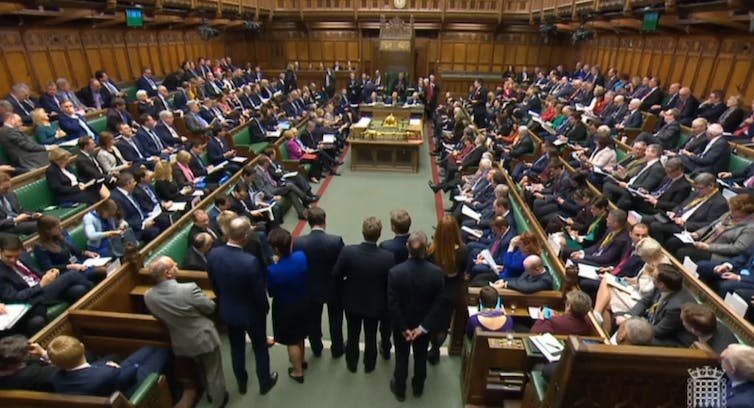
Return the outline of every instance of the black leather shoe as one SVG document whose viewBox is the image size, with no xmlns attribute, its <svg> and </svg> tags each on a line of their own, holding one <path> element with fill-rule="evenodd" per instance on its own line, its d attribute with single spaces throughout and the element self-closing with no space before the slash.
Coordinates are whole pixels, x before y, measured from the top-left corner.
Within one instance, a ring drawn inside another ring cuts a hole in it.
<svg viewBox="0 0 754 408">
<path fill-rule="evenodd" d="M 245 383 L 239 383 L 238 386 L 239 392 L 241 395 L 245 395 L 247 392 L 247 382 L 243 382 Z"/>
<path fill-rule="evenodd" d="M 436 365 L 439 363 L 440 357 L 440 353 L 439 349 L 437 350 L 431 348 L 428 353 L 427 360 L 431 365 Z"/>
<path fill-rule="evenodd" d="M 316 348 L 312 347 L 312 352 L 314 356 L 318 358 L 321 357 L 323 348 L 324 347 L 320 346 Z"/>
<path fill-rule="evenodd" d="M 370 373 L 374 371 L 376 363 L 375 365 L 368 365 L 370 366 L 365 365 L 365 373 Z"/>
<path fill-rule="evenodd" d="M 379 352 L 381 356 L 382 356 L 384 360 L 389 360 L 391 355 L 391 352 L 390 347 L 383 347 L 381 340 L 379 343 Z"/>
<path fill-rule="evenodd" d="M 294 370 L 294 368 L 293 367 L 289 367 L 288 370 L 288 376 L 295 381 L 301 384 L 305 383 L 304 382 L 304 376 L 293 376 L 292 373 Z"/>
<path fill-rule="evenodd" d="M 261 395 L 265 395 L 276 385 L 278 378 L 278 373 L 273 371 L 270 375 L 270 377 L 268 383 L 264 387 L 260 387 L 260 393 Z"/>
<path fill-rule="evenodd" d="M 423 389 L 417 388 L 413 388 L 413 396 L 417 398 L 421 397 L 423 393 Z"/>
<path fill-rule="evenodd" d="M 356 364 L 352 365 L 348 363 L 346 364 L 347 368 L 350 372 L 355 373 L 357 372 L 357 366 Z"/>
<path fill-rule="evenodd" d="M 395 396 L 398 401 L 401 402 L 405 401 L 405 391 L 403 392 L 399 392 L 396 387 L 393 379 L 390 382 L 390 389 L 391 391 Z"/>
<path fill-rule="evenodd" d="M 331 348 L 331 354 L 333 359 L 337 359 L 344 355 L 344 351 L 342 347 L 340 348 Z"/>
</svg>

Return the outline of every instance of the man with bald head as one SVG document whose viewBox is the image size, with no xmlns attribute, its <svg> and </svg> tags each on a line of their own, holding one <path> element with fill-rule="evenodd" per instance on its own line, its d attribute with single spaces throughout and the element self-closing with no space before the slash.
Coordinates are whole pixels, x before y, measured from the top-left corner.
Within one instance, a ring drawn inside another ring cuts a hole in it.
<svg viewBox="0 0 754 408">
<path fill-rule="evenodd" d="M 699 103 L 697 99 L 688 87 L 683 87 L 679 90 L 678 99 L 675 108 L 680 111 L 679 122 L 685 126 L 690 126 L 693 120 L 697 117 L 696 113 Z"/>
<path fill-rule="evenodd" d="M 245 365 L 246 334 L 250 337 L 255 356 L 256 372 L 259 383 L 260 394 L 264 395 L 276 384 L 278 377 L 277 372 L 270 372 L 270 362 L 266 334 L 266 317 L 269 311 L 269 306 L 265 285 L 264 272 L 260 260 L 243 249 L 249 237 L 251 225 L 247 217 L 237 217 L 230 222 L 227 244 L 215 248 L 210 251 L 207 258 L 207 270 L 219 304 L 219 317 L 227 325 L 233 369 L 240 393 L 244 395 L 247 391 L 248 376 Z"/>
<path fill-rule="evenodd" d="M 179 283 L 175 280 L 178 270 L 176 262 L 167 256 L 160 256 L 149 264 L 148 271 L 155 285 L 145 293 L 144 300 L 147 307 L 152 314 L 166 325 L 170 333 L 173 351 L 176 356 L 191 357 L 200 369 L 213 407 L 223 407 L 228 399 L 223 371 L 219 335 L 211 318 L 215 309 L 215 303 L 207 297 L 195 282 Z"/>
<path fill-rule="evenodd" d="M 680 156 L 686 169 L 690 172 L 692 176 L 702 173 L 706 173 L 717 174 L 727 170 L 730 159 L 731 152 L 729 143 L 722 135 L 724 131 L 722 126 L 716 122 L 707 126 L 707 133 L 708 143 L 702 152 L 697 154 L 682 150 Z"/>
<path fill-rule="evenodd" d="M 498 289 L 506 288 L 515 290 L 527 294 L 545 290 L 551 290 L 553 287 L 552 277 L 545 266 L 542 259 L 537 255 L 528 255 L 524 261 L 524 273 L 515 279 L 509 280 L 499 280 L 492 284 Z"/>
</svg>

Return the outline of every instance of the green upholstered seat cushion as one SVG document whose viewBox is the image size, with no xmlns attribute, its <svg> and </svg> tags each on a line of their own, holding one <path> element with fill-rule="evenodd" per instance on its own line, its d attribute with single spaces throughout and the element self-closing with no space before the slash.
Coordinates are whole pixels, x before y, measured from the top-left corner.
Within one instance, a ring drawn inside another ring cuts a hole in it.
<svg viewBox="0 0 754 408">
<path fill-rule="evenodd" d="M 620 162 L 626 156 L 627 152 L 626 153 L 623 149 L 617 148 L 615 149 L 616 153 L 616 158 L 617 162 Z"/>
<path fill-rule="evenodd" d="M 730 159 L 728 167 L 728 171 L 733 172 L 739 171 L 743 171 L 751 165 L 752 161 L 750 159 L 740 156 L 736 154 L 731 154 Z"/>
<path fill-rule="evenodd" d="M 189 232 L 192 224 L 189 224 L 169 239 L 160 247 L 155 251 L 151 253 L 145 264 L 149 264 L 154 259 L 159 256 L 168 256 L 174 260 L 180 265 L 185 257 L 189 247 Z"/>
<path fill-rule="evenodd" d="M 79 223 L 72 228 L 68 231 L 72 239 L 75 246 L 80 249 L 86 249 L 87 245 L 86 244 L 87 241 L 83 223 Z"/>
<path fill-rule="evenodd" d="M 60 302 L 52 305 L 47 306 L 47 310 L 46 313 L 48 321 L 51 321 L 67 310 L 70 304 L 64 302 Z"/>
<path fill-rule="evenodd" d="M 14 189 L 23 208 L 28 211 L 38 211 L 50 206 L 55 205 L 55 201 L 52 193 L 45 178 L 43 178 Z"/>
<path fill-rule="evenodd" d="M 523 211 L 519 208 L 518 203 L 514 200 L 512 196 L 509 196 L 509 201 L 511 205 L 511 211 L 513 211 L 514 218 L 516 222 L 517 230 L 519 234 L 530 230 L 530 224 L 524 216 Z M 551 274 L 553 279 L 553 290 L 560 290 L 562 282 L 560 275 L 556 271 L 556 269 L 553 264 L 553 260 L 548 256 L 543 256 L 543 261 L 548 270 Z"/>
<path fill-rule="evenodd" d="M 106 130 L 107 130 L 107 119 L 106 115 L 103 115 L 99 117 L 91 120 L 87 122 L 90 127 L 98 134 Z"/>
<path fill-rule="evenodd" d="M 9 157 L 8 157 L 6 152 L 2 146 L 0 146 L 0 162 L 5 163 L 10 163 Z"/>
<path fill-rule="evenodd" d="M 249 128 L 246 126 L 234 134 L 233 135 L 233 140 L 234 146 L 239 147 L 247 147 L 251 144 Z"/>
<path fill-rule="evenodd" d="M 270 145 L 268 142 L 264 141 L 262 142 L 253 143 L 248 146 L 249 150 L 254 152 L 258 154 L 261 154 Z"/>
<path fill-rule="evenodd" d="M 530 371 L 530 380 L 534 388 L 536 395 L 539 401 L 543 401 L 546 395 L 547 389 L 547 381 L 544 377 L 543 372 L 538 370 Z"/>
<path fill-rule="evenodd" d="M 147 401 L 146 400 L 151 392 L 158 383 L 160 377 L 160 373 L 151 373 L 139 384 L 138 388 L 134 391 L 130 397 L 129 401 L 136 407 L 145 405 Z"/>
<path fill-rule="evenodd" d="M 121 88 L 121 89 L 125 94 L 127 101 L 135 101 L 136 99 L 136 94 L 137 90 L 136 86 L 133 85 L 125 87 Z"/>
</svg>

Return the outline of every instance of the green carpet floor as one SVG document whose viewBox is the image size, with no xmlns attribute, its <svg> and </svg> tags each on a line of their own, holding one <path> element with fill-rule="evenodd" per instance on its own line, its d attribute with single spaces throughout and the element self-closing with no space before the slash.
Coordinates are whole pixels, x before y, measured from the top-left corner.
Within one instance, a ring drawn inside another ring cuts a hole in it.
<svg viewBox="0 0 754 408">
<path fill-rule="evenodd" d="M 460 385 L 460 358 L 443 355 L 438 366 L 429 366 L 424 395 L 418 400 L 408 393 L 405 403 L 397 402 L 388 388 L 394 365 L 394 358 L 386 362 L 380 356 L 374 373 L 365 374 L 361 362 L 355 375 L 346 369 L 344 358 L 333 360 L 327 344 L 321 358 L 315 358 L 307 347 L 308 368 L 304 385 L 287 378 L 288 361 L 285 346 L 277 345 L 270 350 L 271 368 L 279 373 L 278 385 L 267 395 L 260 397 L 254 371 L 254 359 L 250 345 L 247 350 L 247 370 L 250 376 L 249 391 L 244 397 L 238 393 L 230 362 L 229 346 L 224 339 L 223 354 L 225 376 L 230 394 L 230 407 L 289 407 L 322 408 L 340 407 L 381 408 L 402 406 L 442 408 L 461 406 Z M 377 216 L 383 223 L 382 239 L 391 238 L 389 211 L 398 208 L 406 209 L 412 217 L 412 230 L 424 230 L 431 238 L 437 218 L 434 199 L 426 183 L 431 179 L 431 164 L 426 142 L 420 154 L 420 168 L 418 173 L 354 172 L 350 170 L 350 155 L 345 158 L 345 164 L 340 169 L 342 176 L 333 178 L 327 186 L 319 204 L 327 213 L 327 228 L 330 232 L 341 235 L 347 245 L 361 242 L 361 223 L 366 216 Z M 292 232 L 299 224 L 294 211 L 288 211 L 283 226 Z M 323 318 L 323 333 L 328 333 L 325 312 Z M 300 233 L 307 234 L 310 230 L 306 225 Z M 210 406 L 204 399 L 199 407 Z M 271 324 L 268 324 L 268 335 L 272 335 Z M 313 185 L 315 191 L 325 184 Z"/>
</svg>

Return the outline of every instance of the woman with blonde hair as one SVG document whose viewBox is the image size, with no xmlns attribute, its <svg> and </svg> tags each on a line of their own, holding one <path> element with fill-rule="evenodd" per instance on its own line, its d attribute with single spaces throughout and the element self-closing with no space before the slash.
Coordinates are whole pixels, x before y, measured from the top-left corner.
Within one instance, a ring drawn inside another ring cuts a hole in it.
<svg viewBox="0 0 754 408">
<path fill-rule="evenodd" d="M 645 264 L 635 276 L 623 278 L 614 276 L 608 273 L 602 276 L 595 303 L 594 312 L 598 319 L 603 320 L 603 326 L 606 332 L 611 332 L 611 320 L 613 315 L 627 312 L 643 297 L 655 290 L 652 275 L 659 264 L 670 264 L 670 260 L 665 256 L 661 244 L 654 239 L 649 237 L 641 240 L 635 246 L 635 252 Z"/>
<path fill-rule="evenodd" d="M 155 166 L 153 177 L 154 183 L 154 190 L 159 199 L 165 201 L 190 201 L 191 197 L 191 193 L 193 190 L 192 186 L 186 186 L 181 189 L 173 180 L 173 170 L 170 162 L 161 159 Z"/>
<path fill-rule="evenodd" d="M 30 114 L 33 124 L 34 134 L 38 142 L 45 145 L 54 144 L 64 141 L 67 135 L 66 132 L 59 128 L 54 128 L 51 124 L 48 114 L 43 108 L 35 108 Z"/>
<path fill-rule="evenodd" d="M 109 191 L 105 185 L 100 183 L 86 184 L 88 183 L 80 183 L 75 173 L 69 166 L 75 157 L 69 152 L 61 148 L 50 150 L 49 155 L 50 164 L 47 168 L 45 175 L 49 187 L 58 204 L 65 205 L 71 205 L 83 203 L 91 205 L 103 198 L 109 197 Z"/>
<path fill-rule="evenodd" d="M 193 186 L 201 181 L 200 177 L 195 176 L 189 165 L 191 159 L 191 155 L 188 151 L 182 150 L 177 153 L 176 156 L 175 161 L 172 167 L 172 177 L 176 185 L 180 188 L 188 186 Z"/>
<path fill-rule="evenodd" d="M 109 131 L 104 131 L 100 133 L 100 146 L 96 154 L 96 159 L 104 171 L 110 174 L 117 174 L 119 170 L 116 170 L 122 166 L 129 166 L 131 162 L 128 162 L 124 159 L 114 141 L 114 135 Z"/>
<path fill-rule="evenodd" d="M 431 340 L 431 346 L 428 356 L 428 361 L 432 364 L 438 364 L 440 355 L 440 348 L 445 341 L 452 317 L 461 296 L 462 282 L 468 256 L 468 250 L 462 240 L 459 226 L 455 218 L 447 213 L 444 218 L 438 223 L 432 243 L 428 250 L 428 259 L 442 269 L 445 275 L 445 285 L 437 308 L 439 328 Z"/>
</svg>

